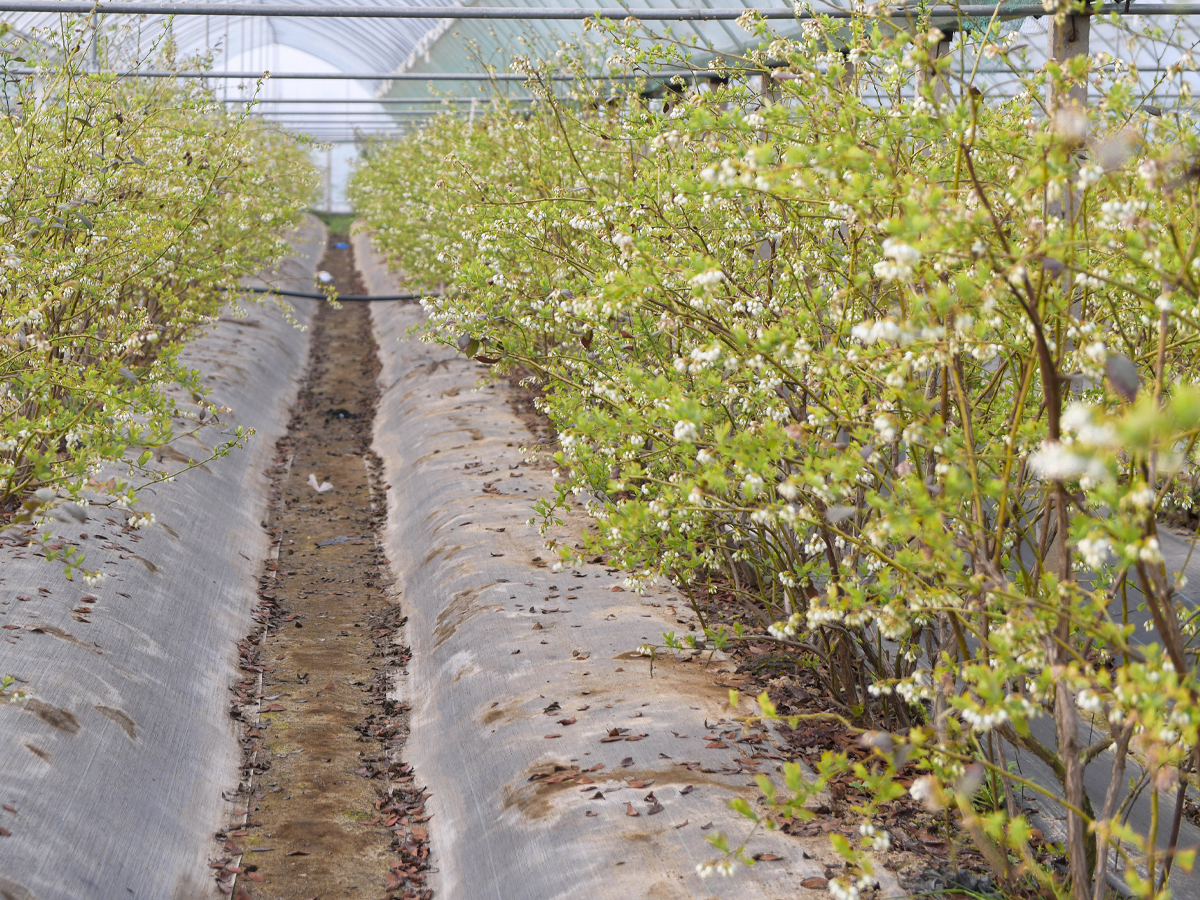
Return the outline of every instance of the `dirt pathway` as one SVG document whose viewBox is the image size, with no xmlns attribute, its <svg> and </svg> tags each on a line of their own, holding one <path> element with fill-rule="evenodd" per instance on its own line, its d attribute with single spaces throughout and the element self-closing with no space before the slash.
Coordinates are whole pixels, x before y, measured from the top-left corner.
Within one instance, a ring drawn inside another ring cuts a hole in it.
<svg viewBox="0 0 1200 900">
<path fill-rule="evenodd" d="M 268 561 L 259 615 L 266 628 L 242 643 L 243 669 L 250 673 L 237 688 L 233 713 L 245 723 L 246 768 L 234 824 L 219 837 L 228 856 L 216 859 L 219 885 L 239 898 L 350 900 L 387 896 L 409 900 L 430 896 L 423 886 L 427 855 L 423 794 L 400 759 L 408 709 L 386 701 L 389 674 L 403 667 L 408 653 L 396 640 L 403 616 L 388 587 L 386 561 L 376 542 L 385 506 L 377 492 L 379 462 L 370 452 L 378 366 L 368 312 L 363 304 L 348 303 L 340 311 L 324 305 L 313 322 L 311 369 L 279 453 L 274 477 L 275 493 L 268 527 L 278 544 L 278 561 Z M 343 237 L 332 235 L 323 265 L 343 293 L 365 293 Z"/>
</svg>

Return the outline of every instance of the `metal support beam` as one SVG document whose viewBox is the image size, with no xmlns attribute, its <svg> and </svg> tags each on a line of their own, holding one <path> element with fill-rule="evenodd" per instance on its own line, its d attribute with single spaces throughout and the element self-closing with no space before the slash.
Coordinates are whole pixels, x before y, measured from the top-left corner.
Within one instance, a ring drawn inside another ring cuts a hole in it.
<svg viewBox="0 0 1200 900">
<path fill-rule="evenodd" d="M 834 19 L 848 19 L 865 14 L 844 8 L 830 7 L 798 12 L 789 5 L 763 8 L 733 8 L 507 7 L 354 5 L 336 6 L 272 4 L 201 4 L 174 2 L 92 2 L 88 0 L 0 0 L 0 12 L 34 12 L 58 14 L 96 14 L 312 18 L 543 20 L 577 21 L 597 17 L 610 20 L 632 18 L 644 21 L 733 21 L 750 12 L 772 20 L 805 20 L 827 16 Z M 1105 4 L 1096 12 L 1141 15 L 1200 15 L 1200 3 L 1169 3 L 1147 4 L 1128 11 L 1123 1 Z M 958 6 L 933 6 L 924 11 L 933 18 L 992 17 L 996 7 L 991 3 Z M 1002 20 L 1047 14 L 1040 2 L 1026 2 L 1004 7 L 996 19 Z M 882 18 L 907 19 L 920 14 L 916 6 L 899 6 L 879 12 Z"/>
</svg>

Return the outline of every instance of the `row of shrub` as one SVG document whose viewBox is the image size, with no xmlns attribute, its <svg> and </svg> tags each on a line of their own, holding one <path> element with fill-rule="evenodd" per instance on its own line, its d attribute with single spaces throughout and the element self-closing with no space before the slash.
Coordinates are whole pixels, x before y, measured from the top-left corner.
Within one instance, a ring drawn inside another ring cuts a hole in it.
<svg viewBox="0 0 1200 900">
<path fill-rule="evenodd" d="M 158 477 L 144 468 L 154 449 L 173 438 L 172 418 L 204 419 L 215 414 L 195 373 L 179 363 L 180 347 L 217 318 L 242 277 L 263 271 L 290 251 L 285 232 L 297 223 L 315 188 L 315 174 L 301 145 L 243 114 L 230 113 L 202 86 L 169 80 L 130 80 L 81 72 L 79 51 L 67 48 L 35 77 L 4 75 L 0 142 L 0 512 L 11 524 L 51 511 L 60 517 L 82 516 L 86 499 L 130 507 L 138 485 Z M 200 406 L 185 412 L 163 389 L 174 383 L 190 390 Z M 241 432 L 223 438 L 213 452 L 218 455 L 240 440 Z M 3 70 L 23 64 L 23 58 L 9 58 Z"/>
<path fill-rule="evenodd" d="M 1192 508 L 1200 427 L 1200 186 L 1195 123 L 1185 115 L 1159 115 L 1127 68 L 1086 56 L 1028 72 L 1013 34 L 976 36 L 957 59 L 930 60 L 939 31 L 903 31 L 871 18 L 806 23 L 801 39 L 782 40 L 749 14 L 741 24 L 763 38 L 760 49 L 697 72 L 684 45 L 639 39 L 636 22 L 613 26 L 604 47 L 563 48 L 550 61 L 519 60 L 540 103 L 463 121 L 448 114 L 402 142 L 373 147 L 352 184 L 353 201 L 396 268 L 425 291 L 431 334 L 504 372 L 522 371 L 544 388 L 544 409 L 559 430 L 558 493 L 539 507 L 546 522 L 571 494 L 585 499 L 596 524 L 585 542 L 627 568 L 635 585 L 663 579 L 689 595 L 706 626 L 700 646 L 772 642 L 814 669 L 841 717 L 875 752 L 868 766 L 830 752 L 814 782 L 790 767 L 785 786 L 761 782 L 774 810 L 743 812 L 768 826 L 806 815 L 802 805 L 838 771 L 857 772 L 862 844 L 840 848 L 865 874 L 833 883 L 836 896 L 852 899 L 869 880 L 870 853 L 890 844 L 878 817 L 905 792 L 964 828 L 1007 893 L 1102 898 L 1114 868 L 1138 897 L 1153 898 L 1173 865 L 1190 865 L 1156 799 L 1196 778 L 1198 703 L 1192 614 L 1179 593 L 1186 580 L 1164 561 L 1163 511 Z M 1056 798 L 1068 823 L 1061 857 L 1041 845 L 1013 793 Z M 658 75 L 622 88 L 583 79 L 555 95 L 548 74 L 596 65 Z M 1045 99 L 1086 78 L 1094 83 L 1091 109 L 1047 108 Z M 1013 770 L 1017 749 L 1049 764 L 1060 784 L 1039 784 Z M 1088 799 L 1083 770 L 1101 756 L 1113 767 L 1107 797 Z M 1015 95 L 971 75 L 974 53 L 1019 86 Z M 1140 831 L 1122 817 L 1147 784 L 1156 812 Z M 741 608 L 732 628 L 708 619 L 714 594 Z M 1177 87 L 1187 78 L 1177 69 L 1162 78 Z M 563 565 L 581 552 L 560 546 Z"/>
</svg>

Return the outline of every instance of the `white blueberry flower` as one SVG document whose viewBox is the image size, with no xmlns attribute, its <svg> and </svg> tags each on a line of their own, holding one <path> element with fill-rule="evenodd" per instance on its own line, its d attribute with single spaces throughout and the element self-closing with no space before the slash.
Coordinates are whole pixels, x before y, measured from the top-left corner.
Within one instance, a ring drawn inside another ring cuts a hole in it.
<svg viewBox="0 0 1200 900">
<path fill-rule="evenodd" d="M 1029 462 L 1032 469 L 1039 477 L 1049 481 L 1064 480 L 1074 480 L 1086 474 L 1096 478 L 1102 477 L 1104 473 L 1103 465 L 1097 460 L 1075 453 L 1062 443 L 1048 440 L 1043 442 L 1041 448 L 1030 455 Z"/>
<path fill-rule="evenodd" d="M 940 792 L 936 780 L 933 776 L 926 775 L 916 779 L 910 787 L 910 794 L 913 799 L 930 811 L 935 811 L 941 808 L 938 800 Z"/>
<path fill-rule="evenodd" d="M 921 252 L 904 242 L 895 238 L 889 237 L 884 240 L 882 247 L 884 259 L 874 264 L 874 274 L 883 281 L 909 281 L 913 274 L 913 268 L 921 258 Z"/>
<path fill-rule="evenodd" d="M 675 423 L 673 431 L 673 435 L 676 441 L 694 443 L 698 438 L 698 431 L 695 424 L 688 420 L 680 420 Z"/>
<path fill-rule="evenodd" d="M 1100 182 L 1103 176 L 1104 172 L 1103 168 L 1095 165 L 1082 166 L 1078 174 L 1076 185 L 1079 190 L 1085 191 L 1092 186 Z"/>
<path fill-rule="evenodd" d="M 1113 546 L 1111 541 L 1103 535 L 1094 537 L 1089 536 L 1080 540 L 1077 547 L 1088 567 L 1094 569 L 1098 569 L 1106 564 Z"/>
<path fill-rule="evenodd" d="M 711 269 L 693 276 L 689 281 L 691 285 L 707 290 L 711 290 L 723 282 L 725 278 L 723 271 L 719 269 Z"/>
</svg>

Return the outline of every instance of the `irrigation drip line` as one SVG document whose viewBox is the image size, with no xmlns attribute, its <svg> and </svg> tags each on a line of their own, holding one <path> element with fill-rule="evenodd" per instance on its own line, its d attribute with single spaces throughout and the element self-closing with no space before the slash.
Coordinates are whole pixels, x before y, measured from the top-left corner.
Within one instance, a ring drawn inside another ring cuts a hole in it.
<svg viewBox="0 0 1200 900">
<path fill-rule="evenodd" d="M 90 2 L 86 0 L 0 0 L 0 13 L 15 12 L 142 15 L 320 18 L 539 20 L 577 20 L 595 18 L 618 20 L 633 18 L 645 21 L 733 21 L 748 13 L 775 20 L 805 20 L 825 16 L 835 19 L 847 19 L 863 15 L 860 11 L 834 8 L 798 11 L 791 7 L 745 8 L 621 8 L 617 7 L 539 8 L 442 6 L 388 6 L 371 4 L 339 6 L 304 6 L 277 4 L 199 4 L 172 2 Z M 1107 13 L 1115 12 L 1135 15 L 1200 15 L 1200 3 L 1165 3 L 1126 8 L 1125 0 L 1118 3 L 1107 3 L 1092 12 Z M 926 9 L 929 15 L 935 17 L 991 17 L 997 8 L 991 4 L 973 4 L 958 6 L 936 6 Z M 1039 3 L 1023 3 L 1003 8 L 998 17 L 1004 19 L 1046 15 L 1046 9 Z M 921 12 L 915 6 L 883 10 L 878 15 L 883 18 L 908 18 Z"/>
<path fill-rule="evenodd" d="M 359 105 L 376 104 L 392 105 L 397 104 L 468 104 L 472 103 L 485 104 L 500 102 L 537 102 L 540 98 L 533 97 L 465 97 L 432 97 L 428 98 L 331 99 L 298 99 L 294 98 L 284 99 L 254 99 L 246 100 L 231 98 L 217 101 L 233 104 L 250 104 L 254 107 L 283 104 Z"/>
<path fill-rule="evenodd" d="M 282 109 L 273 112 L 265 111 L 260 114 L 253 114 L 251 118 L 276 123 L 284 121 L 299 120 L 314 118 L 319 119 L 334 119 L 343 118 L 349 121 L 377 122 L 391 117 L 411 115 L 435 115 L 449 113 L 465 113 L 469 111 L 455 107 L 446 110 L 430 109 L 350 110 L 327 109 L 313 110 Z"/>
<path fill-rule="evenodd" d="M 329 298 L 325 293 L 296 291 L 279 288 L 261 287 L 238 287 L 236 288 L 222 288 L 218 289 L 232 293 L 241 293 L 246 292 L 296 298 L 325 300 Z M 409 301 L 418 301 L 428 295 L 416 294 L 401 294 L 373 296 L 369 295 L 345 295 L 339 294 L 334 297 L 338 302 Z"/>
</svg>

